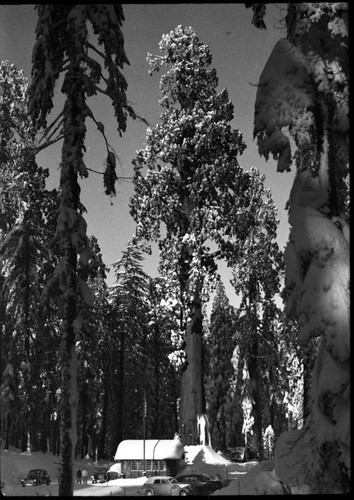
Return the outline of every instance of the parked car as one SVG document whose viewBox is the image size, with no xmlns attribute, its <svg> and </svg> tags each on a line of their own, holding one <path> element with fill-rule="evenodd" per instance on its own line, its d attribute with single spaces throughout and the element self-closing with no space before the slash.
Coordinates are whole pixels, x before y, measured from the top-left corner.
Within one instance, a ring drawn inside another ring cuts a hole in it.
<svg viewBox="0 0 354 500">
<path fill-rule="evenodd" d="M 138 494 L 149 496 L 157 495 L 158 496 L 188 496 L 194 494 L 193 490 L 190 484 L 185 483 L 181 483 L 175 478 L 171 476 L 154 476 L 147 479 L 143 486 L 138 490 Z"/>
<path fill-rule="evenodd" d="M 21 484 L 23 487 L 28 486 L 45 484 L 48 485 L 51 483 L 51 479 L 47 471 L 43 469 L 33 469 L 28 472 L 26 476 L 24 476 L 21 480 Z"/>
<path fill-rule="evenodd" d="M 125 474 L 114 470 L 108 470 L 107 475 L 107 481 L 125 478 Z"/>
<path fill-rule="evenodd" d="M 91 477 L 92 483 L 102 483 L 107 481 L 107 473 L 108 469 L 104 467 L 94 468 L 94 473 Z"/>
<path fill-rule="evenodd" d="M 238 462 L 244 462 L 245 460 L 245 447 L 236 447 L 232 448 L 228 448 L 226 453 L 225 454 L 226 457 L 230 460 Z"/>
<path fill-rule="evenodd" d="M 178 482 L 191 484 L 196 494 L 203 495 L 208 495 L 223 487 L 222 482 L 219 478 L 205 474 L 190 474 L 186 475 L 177 476 L 176 478 Z"/>
</svg>

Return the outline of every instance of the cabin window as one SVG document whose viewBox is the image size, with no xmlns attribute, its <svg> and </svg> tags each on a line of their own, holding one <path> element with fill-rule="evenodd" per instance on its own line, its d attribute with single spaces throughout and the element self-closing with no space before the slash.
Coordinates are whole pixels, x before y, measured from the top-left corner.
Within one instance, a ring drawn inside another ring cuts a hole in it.
<svg viewBox="0 0 354 500">
<path fill-rule="evenodd" d="M 144 461 L 142 460 L 131 460 L 131 471 L 164 471 L 166 470 L 166 461 L 164 460 L 145 460 L 145 470 L 144 467 Z"/>
</svg>

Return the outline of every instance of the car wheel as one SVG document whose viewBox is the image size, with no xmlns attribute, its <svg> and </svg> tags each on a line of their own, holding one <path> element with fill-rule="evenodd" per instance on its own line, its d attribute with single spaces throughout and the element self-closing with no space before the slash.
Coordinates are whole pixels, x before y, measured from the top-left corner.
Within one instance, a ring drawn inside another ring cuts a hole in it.
<svg viewBox="0 0 354 500">
<path fill-rule="evenodd" d="M 154 491 L 150 489 L 147 489 L 145 492 L 145 496 L 152 496 L 154 495 Z"/>
<path fill-rule="evenodd" d="M 179 496 L 188 496 L 188 492 L 185 490 L 181 490 L 179 494 Z"/>
</svg>

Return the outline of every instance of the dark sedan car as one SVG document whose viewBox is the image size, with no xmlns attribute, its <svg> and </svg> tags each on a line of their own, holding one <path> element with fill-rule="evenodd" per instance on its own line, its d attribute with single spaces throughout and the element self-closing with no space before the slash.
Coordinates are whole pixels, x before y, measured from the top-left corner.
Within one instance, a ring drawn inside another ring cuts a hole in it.
<svg viewBox="0 0 354 500">
<path fill-rule="evenodd" d="M 177 481 L 179 482 L 191 484 L 196 494 L 204 495 L 208 495 L 221 488 L 222 488 L 222 483 L 220 479 L 210 476 L 206 474 L 189 474 L 187 475 L 183 475 L 176 477 Z"/>
<path fill-rule="evenodd" d="M 104 467 L 100 467 L 102 468 L 96 468 L 95 467 L 93 476 L 91 476 L 92 483 L 102 483 L 107 481 L 107 475 L 108 469 Z"/>
<path fill-rule="evenodd" d="M 21 480 L 21 484 L 24 488 L 27 484 L 27 486 L 44 484 L 49 485 L 51 481 L 51 479 L 47 471 L 43 469 L 33 469 L 28 472 L 27 476 L 23 477 Z"/>
</svg>

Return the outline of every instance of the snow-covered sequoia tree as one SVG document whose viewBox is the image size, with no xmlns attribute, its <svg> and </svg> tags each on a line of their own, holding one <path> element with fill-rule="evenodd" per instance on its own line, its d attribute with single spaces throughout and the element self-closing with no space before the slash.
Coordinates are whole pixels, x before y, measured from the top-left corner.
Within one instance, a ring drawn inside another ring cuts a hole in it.
<svg viewBox="0 0 354 500">
<path fill-rule="evenodd" d="M 37 8 L 39 20 L 36 29 L 36 42 L 33 52 L 32 80 L 30 90 L 29 111 L 35 123 L 49 135 L 55 130 L 61 130 L 63 137 L 60 184 L 61 196 L 55 239 L 60 247 L 61 258 L 47 289 L 60 290 L 59 302 L 62 324 L 62 335 L 60 365 L 61 369 L 60 411 L 61 433 L 61 461 L 62 471 L 59 481 L 59 496 L 73 496 L 73 484 L 72 463 L 76 441 L 77 402 L 77 363 L 76 342 L 80 340 L 83 319 L 78 313 L 78 305 L 82 300 L 92 305 L 92 297 L 86 284 L 77 274 L 77 257 L 84 264 L 88 261 L 89 255 L 85 221 L 82 215 L 84 209 L 80 201 L 80 188 L 77 177 L 87 177 L 88 171 L 83 160 L 85 149 L 86 119 L 91 118 L 97 125 L 98 130 L 104 135 L 103 125 L 95 120 L 93 113 L 86 103 L 86 98 L 101 92 L 112 100 L 120 134 L 125 130 L 127 113 L 133 113 L 126 100 L 126 82 L 120 70 L 128 61 L 125 55 L 121 27 L 124 17 L 121 5 L 92 4 L 82 5 L 64 5 L 38 4 Z M 47 118 L 53 107 L 54 89 L 56 81 L 63 75 L 62 92 L 65 96 L 64 108 L 51 125 L 47 127 Z M 114 155 L 109 150 L 105 179 L 106 193 L 114 192 Z M 101 51 L 89 41 L 87 25 L 90 21 Z M 104 60 L 104 71 L 97 60 L 97 55 Z"/>
<path fill-rule="evenodd" d="M 313 493 L 342 493 L 348 491 L 350 479 L 350 407 L 349 250 L 349 203 L 348 182 L 349 144 L 348 94 L 348 3 L 288 3 L 286 21 L 287 39 L 281 39 L 276 45 L 261 75 L 256 99 L 254 135 L 258 138 L 259 153 L 267 158 L 270 153 L 278 160 L 278 171 L 290 170 L 290 164 L 294 159 L 297 170 L 289 201 L 290 238 L 285 251 L 287 302 L 287 312 L 296 316 L 299 327 L 298 342 L 305 345 L 312 337 L 320 337 L 320 345 L 312 375 L 310 413 L 303 428 L 282 434 L 277 442 L 275 454 L 275 467 L 278 477 L 289 485 L 306 488 Z M 260 25 L 265 11 L 265 4 L 254 4 L 254 23 Z M 295 141 L 296 150 L 292 158 L 288 134 Z"/>
<path fill-rule="evenodd" d="M 170 298 L 177 300 L 181 307 L 180 329 L 173 334 L 176 351 L 175 362 L 181 369 L 180 435 L 185 444 L 207 443 L 202 361 L 202 338 L 203 334 L 202 305 L 208 298 L 210 287 L 216 276 L 216 258 L 226 259 L 230 266 L 237 262 L 245 239 L 249 234 L 253 223 L 250 216 L 261 195 L 253 176 L 242 170 L 236 158 L 245 148 L 240 131 L 232 129 L 229 122 L 233 119 L 233 106 L 225 89 L 217 93 L 218 80 L 215 69 L 211 67 L 212 56 L 207 45 L 201 43 L 191 27 L 178 26 L 160 41 L 160 56 L 147 56 L 152 73 L 167 65 L 169 69 L 160 79 L 162 94 L 160 103 L 164 110 L 159 125 L 147 130 L 146 147 L 138 152 L 135 161 L 135 194 L 131 203 L 131 212 L 137 223 L 137 237 L 143 240 L 160 242 L 160 272 L 169 281 Z M 255 178 L 260 175 L 254 170 Z"/>
</svg>

